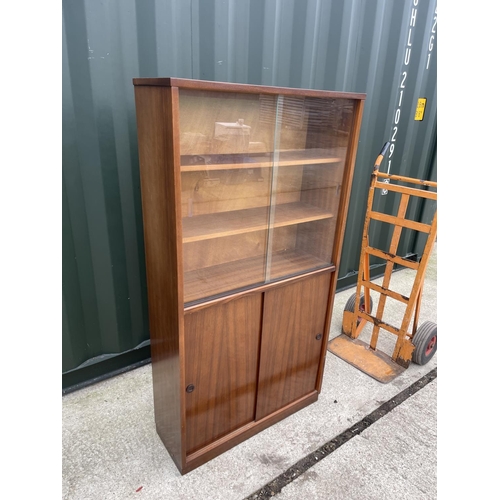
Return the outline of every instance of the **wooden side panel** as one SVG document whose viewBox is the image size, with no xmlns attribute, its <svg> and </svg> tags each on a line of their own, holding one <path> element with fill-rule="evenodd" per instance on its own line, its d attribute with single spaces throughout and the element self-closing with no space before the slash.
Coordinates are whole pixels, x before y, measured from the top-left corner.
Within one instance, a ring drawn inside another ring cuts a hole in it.
<svg viewBox="0 0 500 500">
<path fill-rule="evenodd" d="M 254 420 L 262 307 L 262 294 L 257 293 L 185 315 L 186 381 L 186 388 L 192 384 L 185 394 L 186 406 L 186 434 L 188 455 Z"/>
<path fill-rule="evenodd" d="M 181 348 L 183 320 L 181 242 L 181 236 L 178 230 L 180 219 L 179 180 L 176 174 L 176 113 L 175 96 L 176 90 L 163 87 L 135 87 L 135 92 L 144 230 L 151 344 L 155 418 L 157 431 L 179 469 L 183 464 L 183 448 L 181 430 L 182 400 L 180 396 L 182 352 Z"/>
<path fill-rule="evenodd" d="M 322 349 L 327 303 L 329 297 L 330 273 L 325 273 L 293 284 L 273 289 L 265 293 L 263 318 L 261 355 L 256 416 L 257 421 L 315 390 Z"/>
</svg>

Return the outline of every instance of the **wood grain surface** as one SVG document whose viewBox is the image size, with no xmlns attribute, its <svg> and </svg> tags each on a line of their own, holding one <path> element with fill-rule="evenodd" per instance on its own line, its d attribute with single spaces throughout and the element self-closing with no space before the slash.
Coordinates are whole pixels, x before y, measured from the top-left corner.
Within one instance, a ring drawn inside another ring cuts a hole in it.
<svg viewBox="0 0 500 500">
<path fill-rule="evenodd" d="M 186 385 L 192 384 L 195 390 L 185 393 L 186 405 L 186 425 L 187 453 L 189 454 L 217 439 L 254 420 L 260 338 L 260 327 L 262 307 L 262 294 L 251 294 L 243 298 L 187 315 L 185 319 Z"/>
<path fill-rule="evenodd" d="M 330 279 L 330 274 L 324 274 L 293 284 L 273 289 L 265 293 L 263 319 L 261 357 L 259 375 L 256 421 L 312 392 L 316 389 L 316 382 L 321 354 Z"/>
<path fill-rule="evenodd" d="M 155 420 L 158 433 L 178 467 L 182 467 L 184 452 L 181 431 L 182 399 L 180 395 L 182 353 L 183 309 L 182 264 L 180 259 L 181 249 L 179 179 L 175 175 L 175 162 L 178 161 L 175 90 L 160 87 L 154 88 L 135 87 L 135 91 L 144 230 L 153 380 Z"/>
</svg>

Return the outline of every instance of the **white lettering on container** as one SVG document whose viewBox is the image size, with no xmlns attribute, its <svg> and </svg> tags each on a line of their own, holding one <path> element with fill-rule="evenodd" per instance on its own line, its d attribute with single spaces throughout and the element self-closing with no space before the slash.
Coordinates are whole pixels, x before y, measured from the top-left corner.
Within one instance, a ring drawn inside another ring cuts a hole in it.
<svg viewBox="0 0 500 500">
<path fill-rule="evenodd" d="M 437 29 L 437 7 L 436 7 L 433 19 L 433 23 L 429 40 L 428 48 L 427 59 L 426 69 L 429 69 L 429 66 L 434 45 L 435 36 Z"/>
<path fill-rule="evenodd" d="M 389 174 L 390 172 L 392 160 L 391 159 L 395 150 L 395 144 L 398 130 L 398 126 L 401 116 L 401 107 L 403 103 L 405 84 L 408 74 L 407 68 L 409 65 L 411 57 L 412 37 L 412 28 L 414 28 L 416 24 L 418 8 L 417 8 L 419 0 L 413 0 L 413 4 L 410 15 L 407 37 L 406 38 L 405 50 L 403 64 L 404 71 L 401 72 L 399 91 L 399 97 L 394 115 L 393 123 L 391 126 L 391 134 L 389 153 L 389 157 L 387 173 Z M 383 189 L 381 195 L 386 195 L 388 191 Z M 384 182 L 389 183 L 388 179 Z"/>
</svg>

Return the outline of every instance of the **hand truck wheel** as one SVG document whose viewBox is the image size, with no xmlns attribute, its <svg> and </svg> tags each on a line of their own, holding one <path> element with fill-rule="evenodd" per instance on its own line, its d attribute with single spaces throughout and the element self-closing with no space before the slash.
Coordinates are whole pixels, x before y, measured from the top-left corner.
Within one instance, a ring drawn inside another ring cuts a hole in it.
<svg viewBox="0 0 500 500">
<path fill-rule="evenodd" d="M 424 365 L 431 360 L 437 350 L 437 325 L 430 321 L 426 321 L 418 327 L 412 342 L 415 347 L 412 356 L 412 361 L 417 364 Z"/>
<path fill-rule="evenodd" d="M 345 311 L 354 312 L 354 310 L 356 299 L 356 293 L 354 293 L 354 294 L 350 296 L 345 305 L 344 310 Z M 373 301 L 371 297 L 370 298 L 370 303 L 369 310 L 365 310 L 365 298 L 364 294 L 360 294 L 360 298 L 359 307 L 361 311 L 366 312 L 369 314 L 371 313 L 373 306 Z M 359 317 L 356 324 L 359 325 L 360 321 Z M 344 334 L 347 332 L 343 332 Z"/>
</svg>

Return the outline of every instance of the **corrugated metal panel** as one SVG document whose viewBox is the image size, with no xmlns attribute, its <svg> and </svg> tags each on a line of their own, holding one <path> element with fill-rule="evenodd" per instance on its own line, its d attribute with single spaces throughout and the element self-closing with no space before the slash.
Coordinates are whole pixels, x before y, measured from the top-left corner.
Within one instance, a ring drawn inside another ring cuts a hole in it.
<svg viewBox="0 0 500 500">
<path fill-rule="evenodd" d="M 384 142 L 392 140 L 391 172 L 412 177 L 436 178 L 436 0 L 139 0 L 63 0 L 63 384 L 67 386 L 109 372 L 122 365 L 147 357 L 148 321 L 134 99 L 132 77 L 168 76 L 223 81 L 359 92 L 367 93 L 339 282 L 346 285 L 357 271 L 369 176 L 375 158 Z M 406 254 L 421 251 L 422 243 L 414 234 L 406 234 L 401 247 Z M 428 98 L 424 121 L 413 120 L 418 97 Z M 390 195 L 375 200 L 388 211 L 395 201 Z M 429 210 L 421 206 L 411 206 L 414 217 L 425 217 Z M 378 237 L 381 244 L 391 236 L 383 227 Z"/>
</svg>

